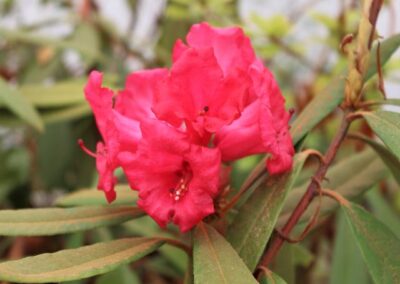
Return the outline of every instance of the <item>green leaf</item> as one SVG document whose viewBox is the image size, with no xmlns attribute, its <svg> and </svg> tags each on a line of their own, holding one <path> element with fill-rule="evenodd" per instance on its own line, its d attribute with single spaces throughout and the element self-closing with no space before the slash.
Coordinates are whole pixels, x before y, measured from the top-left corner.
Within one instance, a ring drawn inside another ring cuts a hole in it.
<svg viewBox="0 0 400 284">
<path fill-rule="evenodd" d="M 101 276 L 96 280 L 96 284 L 101 284 L 120 283 L 139 284 L 141 283 L 139 278 L 137 274 L 132 270 L 130 268 L 128 265 L 124 265 L 119 268 Z"/>
<path fill-rule="evenodd" d="M 267 35 L 271 37 L 277 37 L 281 38 L 285 36 L 290 32 L 292 25 L 289 19 L 285 16 L 281 14 L 272 15 L 272 16 L 266 19 L 265 17 L 261 17 L 261 16 L 257 14 L 253 14 L 252 16 L 251 14 L 251 20 Z"/>
<path fill-rule="evenodd" d="M 398 35 L 394 35 L 387 39 L 383 41 L 380 45 L 380 57 L 382 66 L 387 62 L 400 45 L 400 34 L 396 34 Z M 364 80 L 367 80 L 373 76 L 377 73 L 377 55 L 376 57 L 377 51 L 377 45 L 375 45 L 371 51 L 371 57 L 370 55 L 371 60 L 365 77 L 366 79 Z"/>
<path fill-rule="evenodd" d="M 373 105 L 387 105 L 400 106 L 400 99 L 392 98 L 387 98 L 389 99 L 385 99 L 374 101 L 373 100 L 369 101 Z"/>
<path fill-rule="evenodd" d="M 390 228 L 397 237 L 400 238 L 400 220 L 398 212 L 395 212 L 390 205 L 392 205 L 388 201 L 384 199 L 384 197 L 380 194 L 378 186 L 377 186 L 366 194 L 366 198 L 370 206 L 371 210 L 378 219 Z"/>
<path fill-rule="evenodd" d="M 343 101 L 344 97 L 344 84 L 342 79 L 336 79 L 331 81 L 327 88 L 321 91 L 321 93 L 315 96 L 303 110 L 298 116 L 293 123 L 290 130 L 293 139 L 294 145 L 299 141 L 322 120 L 329 114 Z"/>
<path fill-rule="evenodd" d="M 347 226 L 347 222 L 343 213 L 339 211 L 336 220 L 336 233 L 333 251 L 332 266 L 330 276 L 330 284 L 344 284 L 365 283 L 369 283 L 369 276 L 361 254 L 358 248 L 354 246 L 352 234 L 349 227 Z"/>
<path fill-rule="evenodd" d="M 327 171 L 327 181 L 323 182 L 323 186 L 334 190 L 348 199 L 352 200 L 360 196 L 387 176 L 388 172 L 386 167 L 379 157 L 370 149 L 353 155 L 337 163 Z M 306 189 L 309 182 L 307 182 L 302 186 L 294 188 L 290 193 L 280 216 L 277 222 L 278 226 L 283 226 Z M 338 207 L 338 203 L 328 198 L 322 198 L 320 216 L 326 215 L 334 211 Z M 311 218 L 320 201 L 316 198 L 312 202 L 301 218 L 299 222 L 305 222 Z"/>
<path fill-rule="evenodd" d="M 46 124 L 51 124 L 59 122 L 68 121 L 89 116 L 93 113 L 90 107 L 87 103 L 82 103 L 80 104 L 72 105 L 60 108 L 54 109 L 48 109 L 39 111 L 42 121 Z M 3 115 L 0 119 L 0 124 L 5 125 L 10 127 L 21 126 L 22 122 L 14 117 L 9 115 Z"/>
<path fill-rule="evenodd" d="M 196 228 L 194 234 L 193 262 L 194 268 L 194 280 L 196 284 L 201 284 L 205 283 L 212 284 L 219 284 L 223 283 L 230 284 L 238 284 L 257 283 L 253 276 L 236 252 L 230 245 L 215 229 L 204 223 L 200 223 Z"/>
<path fill-rule="evenodd" d="M 61 197 L 56 200 L 55 205 L 63 207 L 85 206 L 96 205 L 107 205 L 108 203 L 104 196 L 104 192 L 100 191 L 96 189 L 82 189 Z M 136 204 L 137 198 L 137 192 L 130 189 L 129 185 L 116 185 L 115 189 L 117 196 L 112 205 L 132 205 Z"/>
<path fill-rule="evenodd" d="M 14 210 L 0 210 L 0 235 L 7 236 L 39 236 L 60 234 L 84 230 L 92 229 L 97 227 L 118 224 L 143 215 L 141 210 L 132 206 L 110 207 L 103 207 L 87 206 L 89 207 L 67 208 L 26 209 Z"/>
<path fill-rule="evenodd" d="M 76 232 L 78 233 L 73 233 L 66 236 L 64 247 L 69 249 L 76 248 L 80 247 L 84 245 L 85 237 L 85 233 L 83 232 Z"/>
<path fill-rule="evenodd" d="M 260 284 L 286 284 L 286 281 L 284 280 L 279 276 L 278 275 L 271 271 L 268 271 L 264 273 L 260 280 Z"/>
<path fill-rule="evenodd" d="M 41 283 L 67 281 L 85 278 L 111 271 L 121 265 L 132 262 L 141 258 L 157 249 L 163 242 L 153 238 L 126 238 L 82 247 L 75 249 L 64 250 L 54 253 L 48 253 L 13 261 L 4 262 L 0 264 L 0 280 L 22 283 Z"/>
<path fill-rule="evenodd" d="M 34 106 L 39 107 L 61 107 L 67 105 L 71 105 L 84 102 L 85 98 L 83 94 L 84 81 L 79 79 L 80 80 L 71 80 L 57 83 L 49 86 L 45 85 L 32 84 L 22 85 L 19 90 L 21 94 L 27 98 Z"/>
<path fill-rule="evenodd" d="M 81 21 L 77 27 L 73 36 L 65 41 L 60 47 L 67 48 L 72 48 L 80 52 L 83 56 L 86 66 L 92 66 L 96 59 L 105 60 L 105 59 L 101 53 L 100 44 L 101 46 L 98 30 L 92 25 L 87 22 Z"/>
<path fill-rule="evenodd" d="M 20 30 L 13 30 L 0 28 L 0 37 L 1 37 L 10 42 L 18 42 L 41 46 L 48 46 L 60 49 L 72 49 L 77 51 L 89 59 L 95 59 L 104 60 L 104 56 L 100 53 L 99 44 L 99 40 L 97 32 L 90 24 L 82 23 L 77 28 L 71 38 L 61 39 L 46 37 L 29 32 Z"/>
<path fill-rule="evenodd" d="M 174 239 L 176 236 L 160 228 L 151 217 L 145 215 L 144 217 L 127 222 L 123 224 L 123 226 L 129 234 L 148 237 L 156 235 Z M 178 248 L 171 246 L 163 246 L 159 251 L 160 255 L 168 261 L 179 274 L 184 274 L 188 264 L 188 257 L 186 253 L 182 250 Z"/>
<path fill-rule="evenodd" d="M 296 265 L 294 255 L 294 250 L 293 252 L 294 245 L 288 243 L 284 243 L 274 260 L 271 264 L 271 269 L 276 273 L 282 277 L 286 282 L 290 284 L 294 284 L 295 283 L 296 275 Z"/>
<path fill-rule="evenodd" d="M 92 110 L 88 104 L 84 102 L 84 103 L 69 106 L 59 109 L 55 109 L 43 111 L 40 112 L 41 116 L 43 120 L 46 124 L 54 123 L 71 120 L 84 117 L 89 116 L 92 114 Z"/>
<path fill-rule="evenodd" d="M 294 258 L 293 262 L 297 265 L 301 266 L 305 268 L 309 267 L 314 259 L 316 258 L 314 256 L 306 247 L 299 244 L 294 244 L 293 246 L 292 244 L 293 258 Z"/>
<path fill-rule="evenodd" d="M 291 128 L 291 133 L 295 144 L 300 140 L 323 119 L 335 109 L 344 99 L 344 80 L 340 78 L 346 77 L 344 73 L 338 77 L 341 79 L 333 79 L 328 85 L 328 87 L 315 97 L 313 99 L 303 110 L 294 122 Z M 381 43 L 381 62 L 382 66 L 389 60 L 392 55 L 400 45 L 400 34 L 398 34 L 389 38 Z M 373 75 L 377 73 L 377 66 L 375 56 L 371 56 L 371 61 L 365 77 L 363 81 L 368 81 Z M 376 54 L 375 46 L 371 52 L 371 55 Z"/>
<path fill-rule="evenodd" d="M 268 178 L 266 184 L 259 186 L 241 208 L 228 230 L 228 239 L 250 270 L 254 271 L 259 260 L 270 237 L 285 200 L 287 193 L 291 188 L 309 154 L 306 152 L 295 155 L 293 170 L 288 174 Z"/>
<path fill-rule="evenodd" d="M 374 112 L 363 112 L 361 113 L 367 121 L 369 125 L 373 130 L 382 140 L 385 144 L 393 153 L 399 160 L 400 158 L 400 114 L 398 113 L 383 111 L 379 110 Z"/>
<path fill-rule="evenodd" d="M 352 231 L 354 237 L 361 251 L 370 273 L 375 283 L 379 284 L 382 283 L 391 283 L 395 284 L 400 282 L 400 241 L 388 227 L 374 217 L 364 209 L 358 205 L 353 203 L 347 203 L 341 205 Z"/>
<path fill-rule="evenodd" d="M 26 122 L 36 128 L 37 130 L 42 131 L 44 130 L 44 125 L 38 113 L 28 101 L 16 90 L 11 88 L 4 80 L 0 78 L 0 102 L 4 105 L 11 111 Z"/>
<path fill-rule="evenodd" d="M 385 146 L 378 142 L 373 140 L 366 136 L 361 134 L 353 134 L 352 137 L 360 140 L 366 143 L 372 147 L 381 158 L 384 163 L 385 163 L 392 173 L 394 178 L 395 178 L 399 185 L 400 185 L 400 160 L 389 151 Z"/>
</svg>

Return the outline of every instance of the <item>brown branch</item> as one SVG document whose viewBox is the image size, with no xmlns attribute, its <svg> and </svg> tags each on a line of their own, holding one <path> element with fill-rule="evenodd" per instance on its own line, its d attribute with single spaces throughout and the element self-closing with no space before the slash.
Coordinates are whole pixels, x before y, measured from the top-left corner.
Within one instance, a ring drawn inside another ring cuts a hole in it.
<svg viewBox="0 0 400 284">
<path fill-rule="evenodd" d="M 320 213 L 320 211 L 322 203 L 322 189 L 318 188 L 319 197 L 319 201 L 316 209 L 313 215 L 303 231 L 300 235 L 299 237 L 293 238 L 290 237 L 283 234 L 280 230 L 276 230 L 279 235 L 279 237 L 290 243 L 298 243 L 304 240 L 305 238 L 315 225 L 317 223 Z"/>
<path fill-rule="evenodd" d="M 281 232 L 285 235 L 289 235 L 292 230 L 296 225 L 303 214 L 306 210 L 313 199 L 317 195 L 320 184 L 323 180 L 329 167 L 333 161 L 339 148 L 347 133 L 351 122 L 347 118 L 347 110 L 344 115 L 342 123 L 334 139 L 330 145 L 327 151 L 324 159 L 325 163 L 321 163 L 315 175 L 302 198 L 295 208 Z M 265 252 L 261 260 L 260 265 L 266 267 L 270 264 L 284 243 L 284 239 L 275 234 L 269 247 Z"/>
</svg>

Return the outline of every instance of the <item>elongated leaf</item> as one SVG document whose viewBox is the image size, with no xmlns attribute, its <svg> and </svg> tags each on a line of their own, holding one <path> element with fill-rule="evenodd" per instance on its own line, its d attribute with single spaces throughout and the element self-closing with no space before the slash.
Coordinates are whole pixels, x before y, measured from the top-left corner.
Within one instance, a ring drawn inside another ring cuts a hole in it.
<svg viewBox="0 0 400 284">
<path fill-rule="evenodd" d="M 110 207 L 97 207 L 92 206 L 88 207 L 70 208 L 65 209 L 59 208 L 36 209 L 4 210 L 0 210 L 0 235 L 9 236 L 39 236 L 60 234 L 84 230 L 92 229 L 97 227 L 117 224 L 144 215 L 141 210 L 132 206 Z"/>
<path fill-rule="evenodd" d="M 70 105 L 84 102 L 85 98 L 83 94 L 83 89 L 85 82 L 82 80 L 72 80 L 68 81 L 62 82 L 52 85 L 48 86 L 42 85 L 36 85 L 30 84 L 21 86 L 20 91 L 23 96 L 27 98 L 31 103 L 37 107 L 61 107 L 66 105 Z"/>
<path fill-rule="evenodd" d="M 330 284 L 344 284 L 365 283 L 369 283 L 369 276 L 361 254 L 358 248 L 353 244 L 352 233 L 347 225 L 347 222 L 343 213 L 339 211 L 336 217 L 336 234 L 333 252 L 332 265 L 330 276 Z"/>
<path fill-rule="evenodd" d="M 67 121 L 91 115 L 92 113 L 90 106 L 87 103 L 83 102 L 85 103 L 70 106 L 60 109 L 54 110 L 42 111 L 41 114 L 43 121 L 47 124 L 59 122 L 63 121 Z"/>
<path fill-rule="evenodd" d="M 374 215 L 377 218 L 391 229 L 396 236 L 400 239 L 400 220 L 398 212 L 394 211 L 387 200 L 386 201 L 379 192 L 379 188 L 376 186 L 373 190 L 369 191 L 366 195 L 367 200 L 369 204 Z"/>
<path fill-rule="evenodd" d="M 286 284 L 286 281 L 284 280 L 279 276 L 275 273 L 271 271 L 267 271 L 269 272 L 265 272 L 263 276 L 262 276 L 260 280 L 260 284 Z"/>
<path fill-rule="evenodd" d="M 147 216 L 141 218 L 133 220 L 129 222 L 124 223 L 123 226 L 129 234 L 146 237 L 156 236 L 154 235 L 170 238 L 177 238 L 173 234 L 161 229 L 154 221 L 153 219 Z M 180 249 L 172 246 L 163 246 L 159 251 L 160 255 L 166 259 L 178 273 L 183 275 L 187 269 L 188 263 L 188 257 L 186 253 Z"/>
<path fill-rule="evenodd" d="M 43 131 L 44 127 L 43 121 L 41 119 L 37 111 L 33 107 L 18 91 L 11 88 L 4 80 L 0 78 L 0 101 L 4 105 L 11 111 L 26 122 L 34 127 L 39 131 Z"/>
<path fill-rule="evenodd" d="M 212 284 L 238 284 L 257 283 L 253 276 L 236 252 L 224 238 L 213 228 L 203 223 L 200 223 L 195 230 L 194 237 L 193 266 L 194 264 L 194 278 L 195 284 L 201 284 L 205 283 Z"/>
<path fill-rule="evenodd" d="M 294 121 L 290 130 L 294 143 L 300 140 L 321 121 L 329 114 L 343 101 L 344 97 L 344 79 L 339 78 L 333 81 L 319 94 L 314 97 Z"/>
<path fill-rule="evenodd" d="M 105 197 L 103 192 L 96 189 L 82 189 L 67 195 L 61 197 L 56 200 L 55 205 L 63 207 L 85 206 L 96 205 L 107 205 L 108 203 Z M 116 205 L 132 205 L 136 204 L 137 196 L 137 192 L 130 189 L 129 185 L 117 185 L 115 188 L 117 195 L 117 199 L 111 204 Z"/>
<path fill-rule="evenodd" d="M 379 110 L 374 112 L 363 112 L 362 114 L 367 121 L 370 126 L 373 130 L 382 140 L 399 160 L 400 158 L 400 114 L 398 113 L 383 111 Z"/>
<path fill-rule="evenodd" d="M 83 117 L 90 116 L 92 113 L 90 106 L 85 102 L 80 104 L 72 105 L 60 108 L 48 110 L 43 110 L 39 111 L 41 119 L 43 123 L 48 124 L 72 120 Z M 0 124 L 12 127 L 24 125 L 21 120 L 9 115 L 3 115 L 0 119 Z"/>
<path fill-rule="evenodd" d="M 344 99 L 344 79 L 335 79 L 328 84 L 328 87 L 315 97 L 303 110 L 294 122 L 291 129 L 291 133 L 295 144 L 300 140 L 323 119 L 335 109 Z M 400 45 L 400 34 L 391 37 L 381 43 L 380 51 L 381 53 L 381 64 L 384 65 L 390 58 Z M 364 80 L 366 81 L 370 79 L 373 75 L 377 73 L 376 55 L 376 48 L 375 46 L 371 52 L 371 61 Z M 338 78 L 344 78 L 346 74 L 342 73 Z"/>
<path fill-rule="evenodd" d="M 374 105 L 387 105 L 400 106 L 400 99 L 392 98 L 387 98 L 389 99 L 384 99 L 376 101 L 373 101 Z"/>
<path fill-rule="evenodd" d="M 308 155 L 308 151 L 295 155 L 293 171 L 289 174 L 283 175 L 276 177 L 270 177 L 267 181 L 267 185 L 263 184 L 257 188 L 251 196 L 240 209 L 238 214 L 229 228 L 228 233 L 228 239 L 250 270 L 254 271 L 272 232 L 285 200 L 287 193 L 291 188 L 301 169 Z"/>
<path fill-rule="evenodd" d="M 295 283 L 296 275 L 296 265 L 294 256 L 293 245 L 288 243 L 283 244 L 283 245 L 274 259 L 273 263 L 271 265 L 271 269 L 277 274 L 282 276 L 282 277 L 286 282 L 290 284 L 294 284 Z"/>
<path fill-rule="evenodd" d="M 37 45 L 41 46 L 44 45 L 62 49 L 72 49 L 77 51 L 89 58 L 94 58 L 104 60 L 98 46 L 98 40 L 96 31 L 93 31 L 93 28 L 86 24 L 81 24 L 77 29 L 75 34 L 71 38 L 67 39 L 63 39 L 51 38 L 38 35 L 29 32 L 18 30 L 12 30 L 8 29 L 0 28 L 0 36 L 8 41 L 13 42 L 20 42 L 28 44 Z M 91 30 L 93 32 L 88 33 L 87 30 Z M 86 37 L 82 37 L 82 33 L 86 35 Z"/>
<path fill-rule="evenodd" d="M 355 199 L 370 189 L 376 184 L 382 180 L 388 175 L 388 171 L 386 167 L 379 157 L 372 150 L 368 149 L 351 157 L 339 162 L 329 169 L 327 176 L 327 180 L 323 184 L 324 187 L 333 189 L 342 195 L 351 200 Z M 277 222 L 278 226 L 283 226 L 306 189 L 309 182 L 306 182 L 304 185 L 293 189 L 290 193 L 281 214 Z M 326 215 L 334 211 L 338 207 L 338 203 L 328 198 L 322 198 L 320 215 Z M 312 202 L 299 221 L 304 222 L 310 219 L 314 213 L 319 202 L 317 197 Z"/>
<path fill-rule="evenodd" d="M 353 203 L 346 203 L 341 206 L 344 212 L 356 241 L 361 251 L 370 273 L 375 283 L 379 284 L 383 283 L 387 284 L 391 283 L 395 284 L 400 282 L 400 241 L 388 227 L 374 217 L 364 209 L 358 205 Z"/>
<path fill-rule="evenodd" d="M 163 242 L 152 238 L 126 238 L 82 247 L 75 249 L 64 250 L 54 253 L 49 253 L 13 261 L 4 262 L 0 264 L 0 280 L 22 283 L 41 283 L 65 281 L 80 279 L 108 272 L 123 264 L 129 263 L 141 258 L 157 249 Z"/>
<path fill-rule="evenodd" d="M 139 278 L 137 274 L 132 270 L 130 268 L 128 265 L 123 265 L 117 269 L 110 272 L 101 276 L 96 280 L 96 284 L 101 284 L 120 283 L 139 284 L 141 283 Z"/>
<path fill-rule="evenodd" d="M 309 249 L 304 246 L 300 244 L 292 244 L 293 258 L 293 262 L 294 262 L 296 266 L 301 266 L 305 268 L 309 267 L 315 258 L 313 254 Z"/>
<path fill-rule="evenodd" d="M 377 153 L 390 170 L 398 183 L 400 186 L 400 160 L 394 155 L 383 145 L 382 144 L 375 141 L 364 135 L 358 134 L 354 135 L 353 136 L 353 137 L 359 139 L 364 142 L 371 146 Z"/>
<path fill-rule="evenodd" d="M 400 34 L 398 34 L 390 37 L 382 42 L 380 48 L 380 54 L 381 64 L 384 65 L 390 58 L 400 45 Z M 371 60 L 365 78 L 367 80 L 373 76 L 377 73 L 377 45 L 375 45 L 373 49 L 371 51 L 371 57 L 370 55 Z"/>
</svg>

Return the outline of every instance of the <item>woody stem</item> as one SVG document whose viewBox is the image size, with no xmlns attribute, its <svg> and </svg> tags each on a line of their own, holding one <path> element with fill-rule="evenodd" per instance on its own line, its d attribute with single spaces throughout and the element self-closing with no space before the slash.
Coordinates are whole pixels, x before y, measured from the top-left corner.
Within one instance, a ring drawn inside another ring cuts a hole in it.
<svg viewBox="0 0 400 284">
<path fill-rule="evenodd" d="M 342 123 L 335 137 L 329 147 L 324 157 L 324 163 L 321 163 L 316 173 L 310 183 L 305 193 L 299 202 L 286 223 L 281 231 L 283 235 L 289 235 L 298 222 L 301 217 L 317 194 L 320 184 L 324 178 L 329 167 L 333 161 L 339 148 L 347 133 L 351 122 L 346 118 L 347 111 L 343 118 Z M 270 264 L 284 243 L 284 239 L 276 234 L 273 238 L 269 247 L 264 254 L 259 265 L 266 267 Z"/>
</svg>

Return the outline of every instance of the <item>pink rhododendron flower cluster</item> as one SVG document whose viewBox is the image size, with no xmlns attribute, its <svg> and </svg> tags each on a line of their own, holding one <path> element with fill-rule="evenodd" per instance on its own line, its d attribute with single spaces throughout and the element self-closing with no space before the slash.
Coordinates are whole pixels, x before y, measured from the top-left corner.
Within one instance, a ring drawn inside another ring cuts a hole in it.
<svg viewBox="0 0 400 284">
<path fill-rule="evenodd" d="M 173 50 L 173 63 L 170 69 L 163 68 L 134 72 L 127 77 L 125 89 L 116 94 L 102 85 L 102 74 L 96 71 L 91 72 L 85 91 L 86 97 L 92 107 L 103 142 L 97 143 L 96 164 L 100 176 L 98 188 L 104 191 L 110 203 L 116 198 L 114 187 L 116 180 L 113 173 L 117 167 L 122 167 L 132 189 L 139 191 L 138 205 L 146 211 L 160 226 L 164 226 L 171 221 L 179 226 L 182 232 L 190 229 L 206 216 L 214 212 L 214 199 L 218 196 L 222 181 L 223 162 L 229 162 L 252 154 L 263 153 L 269 154 L 266 166 L 270 174 L 279 174 L 291 168 L 294 151 L 288 128 L 289 113 L 284 109 L 284 99 L 272 74 L 255 55 L 249 40 L 240 28 L 214 28 L 205 23 L 193 25 L 187 37 L 187 45 L 178 39 Z"/>
</svg>

